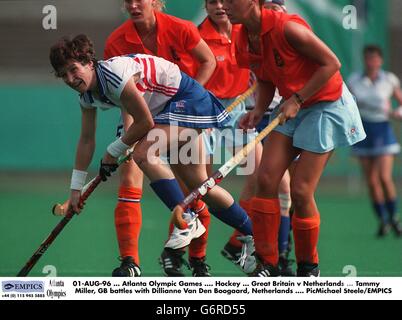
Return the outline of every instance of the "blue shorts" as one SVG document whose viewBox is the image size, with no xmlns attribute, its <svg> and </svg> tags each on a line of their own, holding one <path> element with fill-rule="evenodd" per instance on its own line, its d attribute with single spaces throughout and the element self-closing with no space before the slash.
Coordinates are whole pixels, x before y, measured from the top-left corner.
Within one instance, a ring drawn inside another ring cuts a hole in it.
<svg viewBox="0 0 402 320">
<path fill-rule="evenodd" d="M 296 117 L 287 121 L 284 125 L 278 126 L 275 130 L 293 139 L 293 146 L 307 151 L 318 153 L 323 153 L 328 152 L 338 147 L 349 146 L 363 140 L 366 136 L 355 100 L 345 84 L 344 83 L 342 96 L 336 101 L 320 102 L 299 111 Z M 277 115 L 279 107 L 278 105 L 271 116 L 271 120 Z"/>
<path fill-rule="evenodd" d="M 398 154 L 400 151 L 400 146 L 397 141 L 394 134 L 391 126 L 388 121 L 382 122 L 369 122 L 363 121 L 364 128 L 367 135 L 366 139 L 356 144 L 352 148 L 352 153 L 357 156 L 377 156 L 389 154 Z"/>
<path fill-rule="evenodd" d="M 257 132 L 254 130 L 249 130 L 249 132 L 245 133 L 240 129 L 238 127 L 239 121 L 247 112 L 246 108 L 253 102 L 253 100 L 247 99 L 237 105 L 230 113 L 230 119 L 226 126 L 223 130 L 215 129 L 211 131 L 203 132 L 203 135 L 202 135 L 207 155 L 214 154 L 215 150 L 224 145 L 227 148 L 231 148 L 240 147 L 248 143 L 253 140 L 257 136 Z M 232 98 L 230 99 L 219 99 L 222 105 L 226 108 L 238 98 Z"/>
<path fill-rule="evenodd" d="M 214 95 L 205 89 L 196 81 L 184 73 L 182 71 L 182 77 L 178 93 L 170 100 L 166 104 L 165 108 L 158 114 L 154 118 L 154 122 L 158 124 L 169 124 L 182 127 L 195 128 L 222 128 L 226 126 L 230 119 L 230 115 L 226 112 L 224 107 Z"/>
</svg>

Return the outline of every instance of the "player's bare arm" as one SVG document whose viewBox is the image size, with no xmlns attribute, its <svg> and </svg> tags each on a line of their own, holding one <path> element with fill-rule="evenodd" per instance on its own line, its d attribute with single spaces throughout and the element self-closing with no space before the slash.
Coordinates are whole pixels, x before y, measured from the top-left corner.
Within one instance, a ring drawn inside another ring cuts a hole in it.
<svg viewBox="0 0 402 320">
<path fill-rule="evenodd" d="M 122 105 L 127 113 L 133 117 L 134 121 L 127 130 L 126 134 L 122 138 L 122 142 L 128 145 L 132 145 L 146 135 L 154 126 L 154 122 L 151 113 L 145 100 L 141 95 L 136 86 L 136 82 L 138 81 L 138 76 L 134 76 L 127 83 L 121 95 L 121 99 Z"/>
<path fill-rule="evenodd" d="M 393 93 L 393 97 L 395 98 L 399 105 L 402 105 L 402 92 L 401 88 L 395 88 L 394 92 Z"/>
<path fill-rule="evenodd" d="M 333 52 L 309 29 L 298 23 L 289 21 L 285 26 L 285 35 L 286 39 L 289 43 L 296 51 L 315 62 L 320 66 L 301 90 L 293 95 L 283 103 L 280 109 L 283 115 L 281 121 L 281 125 L 288 119 L 294 118 L 299 111 L 303 102 L 307 100 L 320 90 L 328 81 L 341 67 L 341 63 Z"/>
<path fill-rule="evenodd" d="M 94 153 L 95 147 L 96 114 L 96 109 L 88 109 L 81 107 L 82 118 L 81 122 L 81 132 L 77 147 L 75 163 L 74 170 L 76 170 L 77 174 L 84 174 L 86 171 L 92 159 Z M 81 190 L 72 186 L 70 196 L 70 200 L 69 205 L 71 205 L 74 212 L 79 213 L 83 207 L 79 205 L 79 202 L 81 194 Z"/>
<path fill-rule="evenodd" d="M 402 120 L 402 91 L 400 87 L 394 89 L 393 96 L 398 103 L 399 105 L 399 107 L 393 111 L 392 115 L 395 119 L 400 120 Z"/>
<path fill-rule="evenodd" d="M 95 141 L 96 119 L 96 109 L 88 109 L 81 107 L 81 115 L 82 113 L 81 122 L 81 132 L 77 147 L 75 163 L 75 169 L 80 170 L 86 170 L 91 162 L 92 158 L 95 148 Z"/>
<path fill-rule="evenodd" d="M 153 128 L 154 124 L 153 119 L 146 102 L 136 87 L 136 83 L 139 77 L 134 75 L 126 84 L 121 94 L 120 98 L 122 106 L 127 113 L 132 117 L 138 120 L 131 124 L 124 135 L 121 139 L 121 142 L 128 147 L 133 145 L 148 133 Z M 106 152 L 102 161 L 103 164 L 115 164 L 117 159 L 108 152 Z"/>
<path fill-rule="evenodd" d="M 216 67 L 216 63 L 215 58 L 211 50 L 204 40 L 201 39 L 197 46 L 193 48 L 191 53 L 196 59 L 199 63 L 199 66 L 197 74 L 195 78 L 201 85 L 205 85 L 208 81 L 212 75 Z"/>
<path fill-rule="evenodd" d="M 339 60 L 329 47 L 315 35 L 312 31 L 298 23 L 290 21 L 291 22 L 286 23 L 284 31 L 286 39 L 289 43 L 296 51 L 315 62 L 319 65 L 319 67 L 312 77 L 298 93 L 302 98 L 305 101 L 314 95 L 322 86 L 326 84 L 331 77 L 341 68 L 341 64 Z"/>
</svg>

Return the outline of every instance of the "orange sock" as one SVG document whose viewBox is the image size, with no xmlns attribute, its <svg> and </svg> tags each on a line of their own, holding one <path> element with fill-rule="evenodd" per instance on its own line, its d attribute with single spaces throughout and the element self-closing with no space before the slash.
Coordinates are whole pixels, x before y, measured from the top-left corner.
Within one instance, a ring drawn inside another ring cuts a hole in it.
<svg viewBox="0 0 402 320">
<path fill-rule="evenodd" d="M 139 264 L 138 242 L 139 238 L 142 221 L 142 215 L 140 202 L 142 194 L 142 189 L 119 186 L 118 203 L 115 209 L 115 225 L 117 236 L 120 254 L 121 257 L 132 256 L 135 262 Z"/>
<path fill-rule="evenodd" d="M 207 243 L 209 230 L 210 220 L 211 219 L 210 214 L 206 205 L 203 201 L 198 200 L 193 203 L 192 209 L 198 214 L 198 217 L 203 225 L 204 225 L 206 229 L 205 233 L 196 239 L 192 240 L 189 246 L 189 257 L 194 258 L 202 258 L 206 256 Z"/>
<path fill-rule="evenodd" d="M 278 237 L 280 222 L 280 208 L 279 199 L 268 199 L 253 197 L 251 205 L 251 210 L 253 213 L 253 235 L 257 254 L 264 264 L 265 263 L 275 266 L 278 264 L 279 255 L 278 248 Z"/>
<path fill-rule="evenodd" d="M 307 263 L 318 264 L 319 259 L 318 258 L 317 246 L 318 242 L 320 221 L 320 216 L 318 212 L 314 216 L 306 218 L 297 217 L 297 213 L 295 213 L 292 219 L 292 223 L 294 238 L 295 248 L 295 252 L 297 263 Z"/>
<path fill-rule="evenodd" d="M 251 211 L 251 200 L 253 199 L 249 199 L 247 200 L 241 200 L 239 201 L 239 205 L 244 209 L 252 221 L 253 219 L 252 217 L 253 215 Z M 237 237 L 242 235 L 239 231 L 235 230 L 234 231 L 229 239 L 229 243 L 234 246 L 237 247 L 241 248 L 242 247 L 242 243 L 237 239 Z"/>
</svg>

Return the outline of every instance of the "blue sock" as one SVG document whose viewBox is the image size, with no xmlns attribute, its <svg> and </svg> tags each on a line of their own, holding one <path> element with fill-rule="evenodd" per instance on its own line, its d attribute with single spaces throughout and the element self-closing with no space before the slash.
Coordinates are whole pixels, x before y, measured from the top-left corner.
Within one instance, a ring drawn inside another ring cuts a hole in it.
<svg viewBox="0 0 402 320">
<path fill-rule="evenodd" d="M 290 229 L 290 217 L 286 216 L 281 216 L 281 220 L 280 225 L 278 240 L 279 252 L 280 253 L 286 252 L 288 248 L 288 241 Z"/>
<path fill-rule="evenodd" d="M 393 219 L 395 218 L 395 216 L 397 209 L 397 199 L 393 199 L 395 200 L 389 200 L 385 202 L 385 205 L 389 214 L 390 218 Z"/>
<path fill-rule="evenodd" d="M 373 205 L 375 211 L 379 219 L 384 223 L 388 223 L 388 216 L 386 208 L 385 203 L 380 203 L 374 202 Z"/>
<path fill-rule="evenodd" d="M 209 209 L 210 213 L 223 222 L 228 225 L 234 228 L 240 232 L 245 235 L 252 235 L 252 223 L 246 212 L 235 202 L 232 206 L 226 209 Z"/>
<path fill-rule="evenodd" d="M 172 211 L 176 205 L 183 201 L 184 195 L 176 179 L 161 179 L 155 181 L 150 184 L 151 187 L 157 195 L 167 207 Z"/>
</svg>

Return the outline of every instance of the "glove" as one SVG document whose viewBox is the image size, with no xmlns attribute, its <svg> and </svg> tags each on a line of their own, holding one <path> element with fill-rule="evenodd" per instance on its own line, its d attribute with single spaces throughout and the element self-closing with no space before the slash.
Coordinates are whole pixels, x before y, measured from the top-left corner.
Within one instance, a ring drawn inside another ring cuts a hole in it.
<svg viewBox="0 0 402 320">
<path fill-rule="evenodd" d="M 102 181 L 106 181 L 108 177 L 110 177 L 113 172 L 116 171 L 116 170 L 118 166 L 117 164 L 106 164 L 102 162 L 102 160 L 101 158 L 100 165 L 99 174 L 102 180 Z"/>
</svg>

